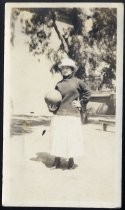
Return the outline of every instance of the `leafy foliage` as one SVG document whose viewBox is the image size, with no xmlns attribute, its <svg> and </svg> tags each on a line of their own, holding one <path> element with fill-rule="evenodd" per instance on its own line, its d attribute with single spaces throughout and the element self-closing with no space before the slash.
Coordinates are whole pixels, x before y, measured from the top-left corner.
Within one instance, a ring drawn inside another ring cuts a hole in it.
<svg viewBox="0 0 125 210">
<path fill-rule="evenodd" d="M 24 10 L 33 14 L 30 19 L 21 19 L 22 31 L 24 33 L 29 37 L 28 45 L 29 47 L 29 51 L 38 56 L 44 53 L 46 54 L 48 58 L 52 60 L 54 64 L 51 71 L 58 71 L 58 64 L 63 55 L 65 51 L 70 58 L 74 59 L 79 67 L 76 76 L 80 78 L 86 78 L 87 74 L 91 78 L 95 79 L 96 69 L 101 68 L 102 79 L 102 83 L 108 84 L 112 84 L 112 79 L 115 79 L 116 63 L 116 59 L 117 21 L 117 10 L 112 8 L 94 8 L 87 10 L 79 8 L 28 8 L 23 9 L 19 8 L 12 11 L 12 17 L 11 26 L 12 30 L 11 37 L 11 43 L 14 43 L 14 22 L 19 14 Z M 60 47 L 56 50 L 52 48 L 50 40 L 53 33 L 53 30 L 55 30 L 57 34 L 60 41 Z M 62 35 L 60 32 L 56 23 L 57 20 L 66 22 L 70 24 L 68 28 L 64 29 Z M 108 66 L 100 68 L 101 66 L 103 62 Z"/>
</svg>

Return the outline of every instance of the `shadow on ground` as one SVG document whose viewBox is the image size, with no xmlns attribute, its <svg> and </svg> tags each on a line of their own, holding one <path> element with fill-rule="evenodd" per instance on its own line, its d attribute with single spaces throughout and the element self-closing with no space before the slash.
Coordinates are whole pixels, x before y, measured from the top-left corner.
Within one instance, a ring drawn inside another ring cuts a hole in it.
<svg viewBox="0 0 125 210">
<path fill-rule="evenodd" d="M 33 161 L 37 161 L 41 162 L 48 168 L 52 168 L 52 167 L 55 157 L 51 155 L 48 153 L 42 152 L 38 152 L 40 153 L 36 153 L 36 157 L 31 158 L 30 160 Z M 67 168 L 67 163 L 66 159 L 62 158 L 61 159 L 61 164 L 59 168 L 59 169 L 66 170 Z M 73 168 L 74 169 L 79 166 L 75 164 Z"/>
</svg>

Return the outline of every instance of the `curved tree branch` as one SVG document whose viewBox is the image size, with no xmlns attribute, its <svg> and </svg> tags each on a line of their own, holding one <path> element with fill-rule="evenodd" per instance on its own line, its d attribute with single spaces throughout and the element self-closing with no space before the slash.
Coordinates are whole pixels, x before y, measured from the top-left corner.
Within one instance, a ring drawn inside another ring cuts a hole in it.
<svg viewBox="0 0 125 210">
<path fill-rule="evenodd" d="M 68 46 L 66 42 L 60 32 L 58 28 L 56 23 L 56 19 L 55 14 L 53 10 L 51 10 L 52 18 L 53 22 L 53 26 L 57 34 L 59 39 L 60 39 L 63 46 L 64 51 L 68 54 L 69 51 Z"/>
</svg>

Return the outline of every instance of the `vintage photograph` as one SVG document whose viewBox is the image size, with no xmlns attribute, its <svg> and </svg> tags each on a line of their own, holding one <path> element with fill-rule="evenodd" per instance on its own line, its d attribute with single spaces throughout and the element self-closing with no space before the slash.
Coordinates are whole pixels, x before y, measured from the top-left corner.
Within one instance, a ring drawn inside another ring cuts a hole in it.
<svg viewBox="0 0 125 210">
<path fill-rule="evenodd" d="M 122 118 L 123 64 L 123 3 L 63 3 L 6 3 L 5 8 L 5 27 L 4 92 L 4 120 L 3 163 L 2 198 L 2 202 L 3 206 L 25 206 L 48 207 L 86 207 L 113 208 L 121 206 L 122 162 Z"/>
</svg>

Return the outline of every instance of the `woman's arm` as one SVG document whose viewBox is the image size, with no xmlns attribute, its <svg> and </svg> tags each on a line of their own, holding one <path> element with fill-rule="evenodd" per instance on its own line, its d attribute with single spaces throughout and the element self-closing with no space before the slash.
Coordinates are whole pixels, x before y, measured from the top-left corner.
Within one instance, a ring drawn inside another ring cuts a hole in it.
<svg viewBox="0 0 125 210">
<path fill-rule="evenodd" d="M 48 107 L 49 111 L 52 112 L 56 111 L 58 107 L 55 105 L 49 104 Z"/>
<path fill-rule="evenodd" d="M 83 106 L 88 103 L 89 100 L 91 96 L 91 92 L 87 85 L 82 81 L 83 80 L 78 79 L 78 90 L 80 95 L 78 100 L 74 100 L 72 103 L 74 107 L 78 108 L 80 111 L 82 107 Z"/>
<path fill-rule="evenodd" d="M 91 97 L 91 92 L 89 88 L 85 83 L 84 81 L 79 79 L 79 86 L 78 90 L 79 88 L 80 97 L 79 97 L 81 105 L 86 104 L 87 104 Z"/>
</svg>

